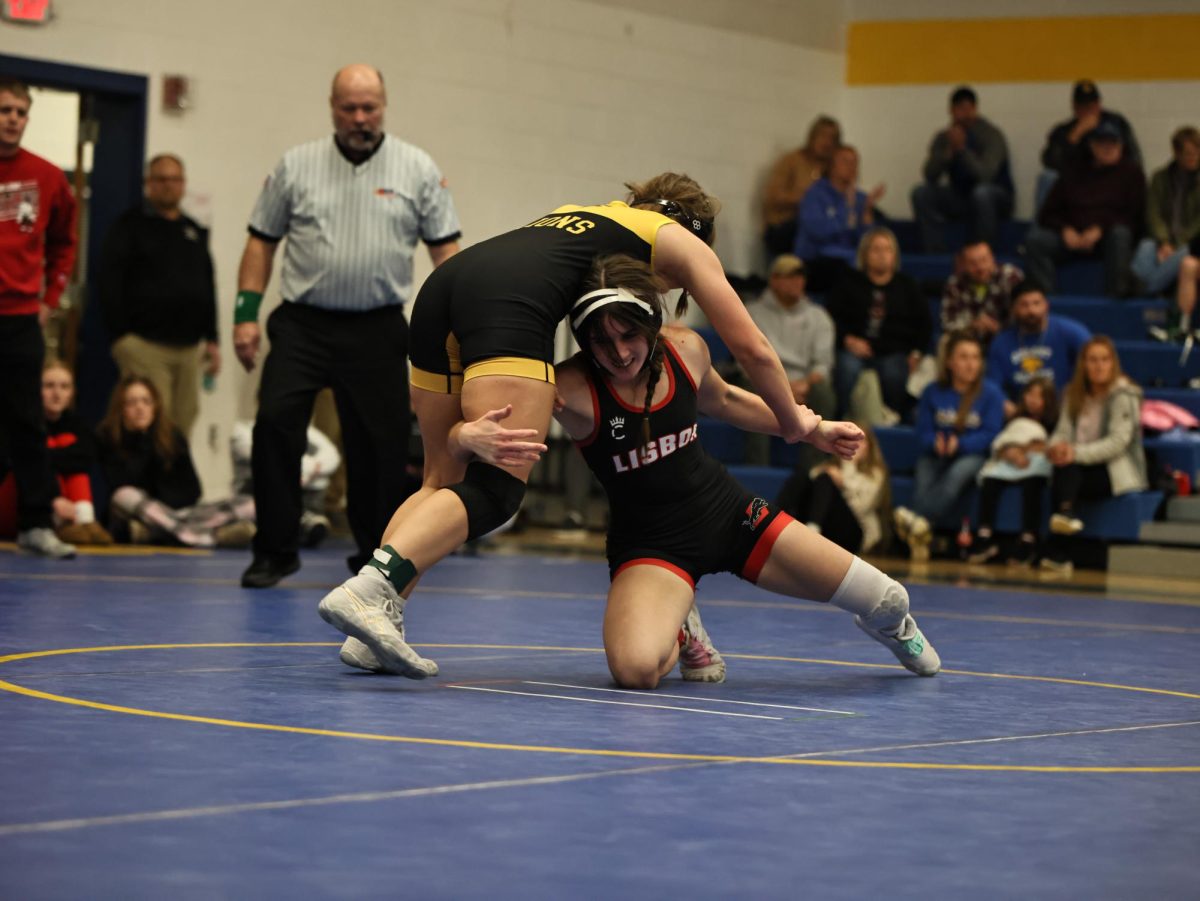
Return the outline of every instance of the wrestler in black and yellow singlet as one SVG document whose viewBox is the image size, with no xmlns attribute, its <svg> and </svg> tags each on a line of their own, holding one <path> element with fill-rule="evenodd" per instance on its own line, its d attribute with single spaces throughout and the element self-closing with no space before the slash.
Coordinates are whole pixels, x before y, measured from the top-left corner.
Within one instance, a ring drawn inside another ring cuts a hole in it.
<svg viewBox="0 0 1200 901">
<path fill-rule="evenodd" d="M 697 392 L 691 376 L 667 338 L 659 338 L 664 347 L 662 380 L 667 382 L 666 396 L 649 411 L 651 441 L 643 443 L 643 408 L 631 406 L 618 397 L 603 374 L 593 365 L 588 370 L 595 423 L 592 435 L 576 444 L 608 495 L 611 519 L 606 542 L 611 577 L 632 563 L 649 563 L 670 569 L 695 586 L 703 574 L 730 571 L 754 583 L 781 529 L 793 519 L 742 487 L 697 441 Z"/>
<path fill-rule="evenodd" d="M 659 213 L 632 209 L 620 201 L 598 206 L 565 206 L 520 228 L 497 236 L 459 252 L 435 269 L 422 286 L 412 309 L 410 339 L 413 385 L 433 392 L 460 393 L 462 380 L 482 375 L 517 375 L 553 383 L 554 339 L 557 326 L 582 291 L 582 284 L 596 256 L 621 253 L 653 265 L 654 246 L 659 228 L 674 221 Z"/>
</svg>

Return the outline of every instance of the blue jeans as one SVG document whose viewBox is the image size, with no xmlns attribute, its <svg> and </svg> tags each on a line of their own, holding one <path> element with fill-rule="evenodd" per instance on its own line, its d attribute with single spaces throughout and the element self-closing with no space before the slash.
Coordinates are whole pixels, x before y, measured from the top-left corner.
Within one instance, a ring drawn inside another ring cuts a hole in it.
<svg viewBox="0 0 1200 901">
<path fill-rule="evenodd" d="M 863 359 L 846 350 L 838 350 L 834 373 L 834 385 L 837 397 L 839 416 L 845 416 L 849 408 L 851 396 L 860 375 L 867 368 L 875 369 L 878 374 L 884 403 L 904 418 L 913 402 L 906 389 L 909 372 L 906 354 L 902 353 Z"/>
<path fill-rule="evenodd" d="M 945 251 L 945 239 L 943 226 L 946 221 L 966 220 L 968 241 L 987 241 L 991 246 L 995 246 L 999 220 L 1010 216 L 1013 208 L 1013 196 L 1011 191 L 996 184 L 976 184 L 968 194 L 961 194 L 948 185 L 922 183 L 913 188 L 910 198 L 914 216 L 921 230 L 924 252 L 929 253 L 940 253 Z"/>
<path fill-rule="evenodd" d="M 1157 257 L 1158 242 L 1152 238 L 1147 238 L 1138 243 L 1131 265 L 1132 273 L 1139 280 L 1146 294 L 1157 295 L 1162 293 L 1177 282 L 1181 260 L 1189 253 L 1186 246 L 1178 249 L 1160 263 Z"/>
<path fill-rule="evenodd" d="M 926 453 L 918 458 L 915 468 L 913 510 L 934 524 L 953 509 L 955 505 L 969 487 L 974 484 L 978 473 L 986 461 L 986 456 L 973 454 L 946 458 Z"/>
</svg>

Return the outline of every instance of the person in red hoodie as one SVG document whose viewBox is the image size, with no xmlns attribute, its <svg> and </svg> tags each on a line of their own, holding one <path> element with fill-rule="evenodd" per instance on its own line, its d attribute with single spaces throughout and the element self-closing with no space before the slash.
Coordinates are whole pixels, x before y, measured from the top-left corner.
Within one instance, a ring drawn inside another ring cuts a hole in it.
<svg viewBox="0 0 1200 901">
<path fill-rule="evenodd" d="M 28 88 L 20 82 L 0 76 L 0 386 L 0 435 L 5 439 L 18 491 L 18 547 L 28 552 L 54 558 L 72 557 L 76 549 L 58 539 L 52 528 L 53 477 L 51 473 L 41 395 L 41 377 L 45 348 L 41 329 L 57 305 L 72 270 L 76 246 L 75 220 L 76 204 L 64 173 L 50 162 L 21 148 L 32 100 Z"/>
</svg>

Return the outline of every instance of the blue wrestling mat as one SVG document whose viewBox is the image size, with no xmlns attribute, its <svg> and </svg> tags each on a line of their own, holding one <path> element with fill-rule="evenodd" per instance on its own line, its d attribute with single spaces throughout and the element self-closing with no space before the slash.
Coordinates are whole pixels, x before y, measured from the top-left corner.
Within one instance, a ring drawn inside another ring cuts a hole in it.
<svg viewBox="0 0 1200 901">
<path fill-rule="evenodd" d="M 655 692 L 618 691 L 608 674 L 599 640 L 607 570 L 602 563 L 551 557 L 452 557 L 425 576 L 406 612 L 410 641 L 442 666 L 439 678 L 418 682 L 351 671 L 336 660 L 341 637 L 317 618 L 316 601 L 345 575 L 341 552 L 308 553 L 304 568 L 278 589 L 254 592 L 237 587 L 245 554 L 88 556 L 64 564 L 0 554 L 0 898 L 668 898 L 1197 898 L 1200 886 L 1200 602 L 1195 597 L 1142 601 L 932 585 L 910 585 L 914 614 L 943 657 L 944 673 L 929 680 L 910 675 L 838 610 L 766 594 L 731 577 L 705 578 L 698 596 L 705 623 L 729 665 L 725 685 L 684 683 L 674 674 Z"/>
</svg>

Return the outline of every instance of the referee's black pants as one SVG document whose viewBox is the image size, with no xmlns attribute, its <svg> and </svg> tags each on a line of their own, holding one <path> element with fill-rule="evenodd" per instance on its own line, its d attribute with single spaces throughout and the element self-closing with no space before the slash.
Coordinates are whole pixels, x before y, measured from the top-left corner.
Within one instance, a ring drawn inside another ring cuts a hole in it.
<svg viewBox="0 0 1200 901">
<path fill-rule="evenodd" d="M 51 526 L 51 508 L 57 487 L 50 465 L 41 391 L 41 381 L 45 350 L 41 328 L 36 314 L 0 315 L 0 471 L 11 466 L 17 491 L 17 526 L 20 531 Z"/>
<path fill-rule="evenodd" d="M 257 519 L 254 554 L 285 557 L 297 553 L 302 509 L 301 460 L 307 445 L 306 433 L 318 391 L 331 386 L 341 426 L 347 476 L 347 517 L 361 556 L 368 555 L 380 542 L 389 519 L 404 498 L 410 414 L 407 366 L 408 326 L 400 306 L 391 306 L 366 312 L 335 312 L 285 301 L 271 314 L 266 325 L 271 347 L 264 364 L 253 436 L 251 464 Z"/>
</svg>

